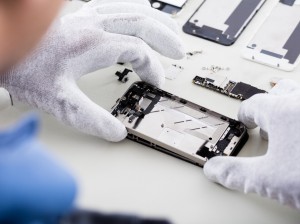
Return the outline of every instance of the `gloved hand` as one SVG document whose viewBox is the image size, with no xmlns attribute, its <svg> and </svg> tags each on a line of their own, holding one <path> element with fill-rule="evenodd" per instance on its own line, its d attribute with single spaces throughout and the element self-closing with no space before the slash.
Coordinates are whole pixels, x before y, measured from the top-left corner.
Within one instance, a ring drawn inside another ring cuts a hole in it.
<svg viewBox="0 0 300 224">
<path fill-rule="evenodd" d="M 126 137 L 127 133 L 124 125 L 115 118 L 111 114 L 94 103 L 77 88 L 76 81 L 83 75 L 115 64 L 119 62 L 128 62 L 132 64 L 134 70 L 142 80 L 158 86 L 162 85 L 164 81 L 164 70 L 155 54 L 154 50 L 165 56 L 175 59 L 181 59 L 184 55 L 183 45 L 177 34 L 178 28 L 175 22 L 167 15 L 150 7 L 149 0 L 92 0 L 76 13 L 64 17 L 51 30 L 38 48 L 22 63 L 0 78 L 0 85 L 7 89 L 14 98 L 50 113 L 60 120 L 86 133 L 100 137 L 110 141 L 119 141 Z"/>
<path fill-rule="evenodd" d="M 271 90 L 269 94 L 259 94 L 242 103 L 238 117 L 243 122 L 250 128 L 261 127 L 262 136 L 269 139 L 267 155 L 251 158 L 223 157 L 217 157 L 213 158 L 206 163 L 204 167 L 204 174 L 211 180 L 219 183 L 228 188 L 245 192 L 246 193 L 253 192 L 265 197 L 271 198 L 277 200 L 283 204 L 287 204 L 300 210 L 300 115 L 300 86 L 296 83 L 290 80 L 282 80 Z"/>
<path fill-rule="evenodd" d="M 56 161 L 44 148 L 37 140 L 38 122 L 36 117 L 31 116 L 13 128 L 0 133 L 0 223 L 19 223 L 23 224 L 32 223 L 40 223 L 38 221 L 42 221 L 41 223 L 47 223 L 52 220 L 63 214 L 68 213 L 73 209 L 73 203 L 76 193 L 76 184 L 74 179 L 67 170 Z"/>
</svg>

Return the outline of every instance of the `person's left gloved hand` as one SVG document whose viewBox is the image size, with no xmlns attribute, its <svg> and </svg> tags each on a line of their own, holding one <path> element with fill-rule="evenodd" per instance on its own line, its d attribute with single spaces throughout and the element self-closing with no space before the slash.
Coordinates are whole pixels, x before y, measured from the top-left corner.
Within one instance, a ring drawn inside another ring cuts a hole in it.
<svg viewBox="0 0 300 224">
<path fill-rule="evenodd" d="M 211 159 L 204 165 L 204 174 L 211 180 L 219 183 L 231 189 L 242 191 L 246 193 L 256 193 L 262 196 L 277 200 L 281 203 L 289 205 L 300 210 L 300 137 L 299 133 L 300 127 L 300 85 L 294 81 L 288 80 L 282 80 L 267 94 L 258 94 L 243 102 L 240 109 L 238 117 L 249 128 L 254 128 L 260 126 L 262 137 L 269 140 L 268 150 L 265 155 L 256 157 L 246 158 L 218 156 Z"/>
<path fill-rule="evenodd" d="M 0 223 L 13 223 L 17 224 L 40 223 L 49 223 L 62 215 L 70 212 L 73 208 L 73 204 L 77 189 L 76 184 L 74 179 L 64 166 L 57 162 L 44 148 L 37 140 L 38 122 L 36 116 L 31 116 L 16 126 L 5 131 L 0 131 Z"/>
<path fill-rule="evenodd" d="M 112 141 L 119 141 L 126 137 L 127 133 L 124 125 L 115 118 L 108 112 L 94 103 L 83 93 L 79 89 L 75 82 L 83 75 L 113 65 L 119 62 L 130 62 L 134 70 L 142 80 L 158 86 L 162 85 L 164 81 L 164 71 L 154 51 L 158 52 L 163 55 L 175 59 L 180 59 L 184 57 L 184 50 L 183 45 L 177 34 L 178 30 L 177 24 L 167 15 L 150 7 L 149 0 L 92 0 L 77 12 L 66 16 L 51 30 L 38 48 L 22 63 L 4 75 L 0 76 L 0 85 L 7 89 L 14 98 L 50 113 L 63 122 L 76 128 L 81 131 Z"/>
</svg>

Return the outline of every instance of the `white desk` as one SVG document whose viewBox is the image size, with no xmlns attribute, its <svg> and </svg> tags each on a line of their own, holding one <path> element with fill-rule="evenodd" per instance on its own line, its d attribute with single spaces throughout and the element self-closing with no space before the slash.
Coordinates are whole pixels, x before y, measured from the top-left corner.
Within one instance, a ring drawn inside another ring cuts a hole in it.
<svg viewBox="0 0 300 224">
<path fill-rule="evenodd" d="M 172 157 L 127 140 L 117 144 L 113 144 L 78 132 L 62 125 L 49 115 L 39 112 L 42 122 L 40 139 L 49 149 L 54 154 L 69 167 L 76 177 L 80 188 L 77 204 L 83 207 L 108 212 L 126 212 L 153 217 L 166 217 L 178 224 L 185 223 L 271 223 L 300 223 L 300 212 L 272 201 L 255 195 L 246 195 L 228 190 L 207 180 L 203 174 L 202 169 Z M 174 81 L 167 81 L 165 86 L 166 90 L 233 118 L 236 117 L 240 102 L 194 85 L 191 81 L 195 75 L 203 73 L 202 66 L 218 65 L 231 68 L 227 76 L 234 80 L 240 80 L 268 90 L 270 78 L 274 76 L 291 78 L 300 81 L 300 66 L 293 72 L 287 73 L 242 59 L 240 55 L 241 49 L 249 40 L 277 0 L 269 0 L 235 44 L 229 48 L 181 33 L 181 35 L 187 46 L 188 50 L 203 50 L 203 54 L 187 61 L 177 62 L 186 68 L 183 73 Z M 138 80 L 135 75 L 130 75 L 130 81 L 126 84 L 119 83 L 115 74 L 117 67 L 96 72 L 81 79 L 79 84 L 83 91 L 94 101 L 108 109 L 112 106 L 117 98 L 121 96 L 133 81 Z M 6 96 L 0 92 L 0 126 L 4 127 L 12 123 L 32 109 L 18 102 L 14 107 L 7 106 L 4 110 Z M 250 131 L 250 139 L 239 156 L 256 156 L 265 153 L 268 143 L 260 139 L 258 130 Z M 197 0 L 193 0 L 178 19 L 178 23 L 182 26 L 192 13 L 197 5 Z M 68 4 L 64 13 L 72 11 L 79 7 L 83 3 L 74 1 Z"/>
</svg>

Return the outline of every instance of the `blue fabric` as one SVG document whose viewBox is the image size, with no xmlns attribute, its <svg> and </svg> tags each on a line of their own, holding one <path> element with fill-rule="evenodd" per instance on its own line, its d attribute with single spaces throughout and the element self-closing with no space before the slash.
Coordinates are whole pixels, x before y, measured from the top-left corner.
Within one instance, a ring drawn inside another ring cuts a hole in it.
<svg viewBox="0 0 300 224">
<path fill-rule="evenodd" d="M 14 127 L 0 133 L 0 223 L 18 223 L 16 224 L 48 223 L 57 216 L 68 212 L 72 209 L 72 205 L 76 194 L 76 185 L 75 181 L 68 171 L 55 160 L 44 148 L 37 140 L 37 135 L 39 123 L 37 117 L 32 115 Z"/>
</svg>

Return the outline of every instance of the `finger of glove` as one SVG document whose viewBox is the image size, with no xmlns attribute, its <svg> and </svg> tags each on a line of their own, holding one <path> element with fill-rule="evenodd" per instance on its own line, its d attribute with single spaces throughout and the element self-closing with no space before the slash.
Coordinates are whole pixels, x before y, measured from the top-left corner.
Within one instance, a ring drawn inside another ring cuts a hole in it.
<svg viewBox="0 0 300 224">
<path fill-rule="evenodd" d="M 100 14 L 132 14 L 134 15 L 138 13 L 139 14 L 146 16 L 155 20 L 158 21 L 166 26 L 165 29 L 168 28 L 175 32 L 177 35 L 179 32 L 179 27 L 176 23 L 170 16 L 165 13 L 160 12 L 162 11 L 156 10 L 154 9 L 149 6 L 145 5 L 130 3 L 122 2 L 118 2 L 120 3 L 110 4 L 101 5 L 98 7 L 96 7 L 96 11 Z"/>
<path fill-rule="evenodd" d="M 299 209 L 299 198 L 296 192 L 293 196 L 291 189 L 287 189 L 288 183 L 284 181 L 280 183 L 281 181 L 276 174 L 274 164 L 272 165 L 272 161 L 266 161 L 266 157 L 262 156 L 262 157 L 245 158 L 229 157 L 214 157 L 207 162 L 204 167 L 204 174 L 211 180 L 233 190 L 238 190 L 247 193 L 256 193 L 262 196 L 277 200 L 284 204 L 288 204 Z"/>
<path fill-rule="evenodd" d="M 185 52 L 182 41 L 180 39 L 174 32 L 161 23 L 149 17 L 144 16 L 139 14 L 124 14 L 120 15 L 108 15 L 103 22 L 104 27 L 107 32 L 137 37 L 142 40 L 146 43 L 153 49 L 161 54 L 170 58 L 177 59 L 181 59 L 185 56 Z"/>
<path fill-rule="evenodd" d="M 131 63 L 134 70 L 140 78 L 144 81 L 154 85 L 160 87 L 164 84 L 165 78 L 164 74 L 164 70 L 161 64 L 153 50 L 143 41 L 140 39 L 135 37 L 123 35 L 107 33 L 107 39 L 109 39 L 109 44 L 103 53 L 107 56 L 106 66 L 114 65 L 118 62 L 127 63 Z"/>
<path fill-rule="evenodd" d="M 281 80 L 273 87 L 269 93 L 269 94 L 274 95 L 286 95 L 292 93 L 296 91 L 300 91 L 300 87 L 299 83 L 296 82 L 292 80 L 288 79 L 284 79 L 282 80 Z"/>
<path fill-rule="evenodd" d="M 269 140 L 268 133 L 262 129 L 260 129 L 260 134 L 263 139 L 267 141 Z"/>
<path fill-rule="evenodd" d="M 256 168 L 256 158 L 247 158 L 227 157 L 217 156 L 207 161 L 204 167 L 204 173 L 208 179 L 212 181 L 220 184 L 230 189 L 241 191 L 246 193 L 251 192 L 255 192 L 255 181 L 253 178 L 254 172 Z"/>
<path fill-rule="evenodd" d="M 258 126 L 265 131 L 268 132 L 269 121 L 272 115 L 276 101 L 276 96 L 274 96 L 266 94 L 258 94 L 254 96 L 247 100 L 242 103 L 238 114 L 238 119 L 246 125 L 249 129 L 255 128 Z"/>
<path fill-rule="evenodd" d="M 161 87 L 165 81 L 164 70 L 156 54 L 145 42 L 140 39 L 135 37 L 117 34 L 99 32 L 99 37 L 101 37 L 101 43 L 93 45 L 93 49 L 92 60 L 85 60 L 84 64 L 80 66 L 80 71 L 78 72 L 74 71 L 71 76 L 75 79 L 79 78 L 83 74 L 87 74 L 94 71 L 104 68 L 112 66 L 118 63 L 131 63 L 134 70 L 140 78 L 144 81 L 159 87 Z M 82 62 L 82 58 L 78 58 L 71 61 L 68 67 L 77 67 Z M 97 40 L 97 34 L 92 38 Z"/>
<path fill-rule="evenodd" d="M 111 4 L 123 2 L 138 4 L 150 6 L 150 2 L 147 0 L 93 0 L 91 1 L 84 6 L 91 7 L 96 7 L 100 5 L 109 4 Z"/>
<path fill-rule="evenodd" d="M 55 105 L 51 105 L 52 113 L 60 120 L 66 124 L 71 126 L 85 133 L 99 137 L 112 142 L 117 142 L 122 140 L 126 137 L 127 133 L 125 126 L 118 120 L 107 111 L 97 105 L 93 102 L 83 93 L 81 91 L 73 81 L 68 79 L 62 80 L 63 86 L 59 89 L 63 89 L 58 94 L 54 102 Z"/>
</svg>

